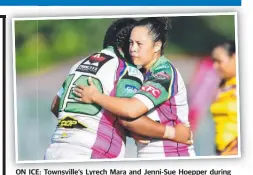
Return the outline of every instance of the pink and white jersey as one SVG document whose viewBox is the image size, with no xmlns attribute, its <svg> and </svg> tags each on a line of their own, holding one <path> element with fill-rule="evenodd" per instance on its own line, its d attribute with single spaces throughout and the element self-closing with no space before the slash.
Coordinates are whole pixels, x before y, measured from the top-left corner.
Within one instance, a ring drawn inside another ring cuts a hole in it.
<svg viewBox="0 0 253 175">
<path fill-rule="evenodd" d="M 96 104 L 87 104 L 78 102 L 74 100 L 73 88 L 78 84 L 81 85 L 87 85 L 88 81 L 88 77 L 92 77 L 94 83 L 101 92 L 107 95 L 116 96 L 116 93 L 120 95 L 118 88 L 120 84 L 119 79 L 130 73 L 132 78 L 135 75 L 136 79 L 140 79 L 140 83 L 134 84 L 136 89 L 139 89 L 143 80 L 142 76 L 137 68 L 130 67 L 116 56 L 112 48 L 108 48 L 83 59 L 74 65 L 70 71 L 61 89 L 58 93 L 60 100 L 58 121 L 58 125 L 51 139 L 52 143 L 49 147 L 57 149 L 61 148 L 55 145 L 61 145 L 62 152 L 57 155 L 52 156 L 52 152 L 49 148 L 50 155 L 45 156 L 46 159 L 85 158 L 91 159 L 110 158 L 123 158 L 125 151 L 125 134 L 124 130 L 120 125 L 116 117 Z M 134 89 L 128 89 L 134 85 L 132 84 L 125 86 L 125 82 L 123 87 L 128 87 L 127 92 L 124 92 L 122 84 L 120 90 L 123 94 L 131 96 L 134 94 Z M 133 69 L 135 70 L 135 74 L 129 72 L 129 71 L 134 72 Z"/>
<path fill-rule="evenodd" d="M 184 123 L 189 124 L 188 117 L 188 111 L 187 94 L 185 85 L 183 79 L 178 71 L 165 57 L 161 57 L 152 67 L 146 74 L 143 85 L 134 97 L 140 100 L 146 105 L 149 110 L 147 116 L 153 120 L 170 126 L 174 126 L 178 123 Z M 168 140 L 152 139 L 150 143 L 146 144 L 137 143 L 138 153 L 138 157 L 144 158 L 147 157 L 158 157 L 191 156 L 195 155 L 193 148 L 193 146 L 189 147 L 188 145 L 183 144 Z"/>
</svg>

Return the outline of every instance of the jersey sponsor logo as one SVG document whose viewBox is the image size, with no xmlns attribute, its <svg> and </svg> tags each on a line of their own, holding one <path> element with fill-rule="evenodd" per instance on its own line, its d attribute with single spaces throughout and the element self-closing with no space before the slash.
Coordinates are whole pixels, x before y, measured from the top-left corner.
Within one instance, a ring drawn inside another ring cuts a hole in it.
<svg viewBox="0 0 253 175">
<path fill-rule="evenodd" d="M 105 63 L 113 58 L 112 56 L 104 54 L 105 53 L 97 53 L 92 55 L 86 59 L 80 64 L 76 70 L 76 71 L 83 72 L 87 73 L 96 74 L 99 70 Z"/>
<path fill-rule="evenodd" d="M 161 94 L 161 91 L 158 89 L 150 85 L 146 85 L 148 86 L 143 86 L 142 85 L 141 90 L 149 93 L 156 98 L 159 98 Z"/>
<path fill-rule="evenodd" d="M 90 73 L 95 74 L 96 74 L 98 70 L 98 66 L 94 65 L 89 65 L 83 64 L 85 65 L 79 65 L 77 69 L 77 71 Z"/>
<path fill-rule="evenodd" d="M 60 137 L 62 138 L 66 138 L 70 136 L 70 134 L 65 132 L 63 132 Z"/>
<path fill-rule="evenodd" d="M 130 85 L 126 84 L 128 85 L 125 85 L 125 89 L 128 91 L 133 91 L 135 93 L 139 90 L 134 86 Z"/>
<path fill-rule="evenodd" d="M 68 138 L 72 136 L 72 134 L 67 132 L 63 132 L 61 133 L 55 133 L 52 137 L 52 139 L 63 139 Z"/>
<path fill-rule="evenodd" d="M 161 80 L 168 79 L 170 79 L 170 75 L 165 72 L 161 72 L 154 74 L 153 77 Z"/>
<path fill-rule="evenodd" d="M 160 66 L 159 66 L 154 70 L 157 70 L 166 69 L 170 67 L 170 65 L 168 64 L 164 64 Z"/>
<path fill-rule="evenodd" d="M 75 128 L 84 129 L 88 127 L 86 126 L 78 121 L 78 120 L 72 117 L 68 116 L 64 117 L 60 120 L 59 121 L 57 126 L 59 127 L 68 128 Z"/>
<path fill-rule="evenodd" d="M 101 56 L 101 53 L 100 53 L 90 56 L 89 62 L 92 63 L 98 63 L 104 61 L 106 58 L 103 56 Z"/>
</svg>

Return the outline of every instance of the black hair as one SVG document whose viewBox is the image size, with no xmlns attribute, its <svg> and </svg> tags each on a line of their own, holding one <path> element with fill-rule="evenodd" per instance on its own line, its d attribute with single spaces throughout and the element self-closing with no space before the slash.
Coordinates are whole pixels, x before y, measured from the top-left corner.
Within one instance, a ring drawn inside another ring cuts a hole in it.
<svg viewBox="0 0 253 175">
<path fill-rule="evenodd" d="M 231 56 L 236 53 L 236 49 L 235 42 L 234 40 L 229 40 L 227 41 L 226 41 L 216 45 L 215 48 L 220 47 L 222 47 L 227 52 L 228 56 Z M 222 79 L 219 85 L 220 88 L 224 86 L 226 82 L 226 79 Z"/>
<path fill-rule="evenodd" d="M 226 41 L 222 43 L 217 45 L 216 47 L 220 47 L 224 48 L 227 52 L 229 56 L 231 56 L 236 53 L 236 49 L 235 42 L 234 40 L 230 40 Z"/>
<path fill-rule="evenodd" d="M 109 46 L 113 46 L 115 54 L 120 58 L 128 62 L 132 62 L 130 58 L 129 51 L 129 39 L 131 32 L 135 25 L 137 21 L 135 19 L 129 18 L 122 18 L 118 20 L 113 22 L 109 28 L 107 30 L 105 35 L 103 44 L 103 48 L 105 48 Z M 119 52 L 118 48 L 121 48 L 124 55 L 124 56 Z"/>
<path fill-rule="evenodd" d="M 172 27 L 170 18 L 166 17 L 147 17 L 149 18 L 145 18 L 139 21 L 138 22 L 136 25 L 137 26 L 147 27 L 149 31 L 150 34 L 152 35 L 153 39 L 154 42 L 161 41 L 162 44 L 161 49 L 161 55 L 165 54 L 164 53 L 164 48 L 168 39 L 168 33 L 169 31 Z"/>
</svg>

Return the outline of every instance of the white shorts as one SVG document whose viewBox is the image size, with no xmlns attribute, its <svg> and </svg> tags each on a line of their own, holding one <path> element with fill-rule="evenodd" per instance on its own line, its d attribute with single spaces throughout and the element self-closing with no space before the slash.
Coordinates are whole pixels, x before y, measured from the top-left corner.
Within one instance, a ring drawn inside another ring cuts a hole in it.
<svg viewBox="0 0 253 175">
<path fill-rule="evenodd" d="M 67 160 L 65 161 L 74 160 L 84 160 L 91 159 L 92 150 L 85 147 L 80 146 L 67 143 L 52 143 L 47 149 L 44 158 L 44 160 Z"/>
</svg>

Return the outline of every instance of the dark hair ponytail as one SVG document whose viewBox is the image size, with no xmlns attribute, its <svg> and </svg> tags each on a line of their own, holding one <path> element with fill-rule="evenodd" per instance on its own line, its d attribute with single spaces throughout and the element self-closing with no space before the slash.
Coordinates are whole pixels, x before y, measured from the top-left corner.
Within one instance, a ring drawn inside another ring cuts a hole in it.
<svg viewBox="0 0 253 175">
<path fill-rule="evenodd" d="M 156 17 L 157 20 L 164 24 L 164 29 L 167 33 L 172 27 L 171 22 L 171 19 L 167 17 Z"/>
<path fill-rule="evenodd" d="M 154 42 L 161 41 L 162 43 L 161 51 L 161 55 L 165 54 L 164 53 L 164 48 L 168 39 L 168 33 L 171 28 L 171 22 L 170 18 L 166 17 L 149 17 L 141 20 L 135 25 L 138 26 L 143 26 L 148 28 L 149 29 L 149 33 L 152 35 L 153 39 Z"/>
<path fill-rule="evenodd" d="M 109 27 L 107 31 L 104 39 L 103 48 L 105 48 L 109 46 L 113 46 L 115 54 L 120 58 L 125 60 L 126 61 L 131 62 L 131 59 L 129 59 L 129 39 L 131 32 L 135 25 L 137 21 L 135 19 L 129 18 L 123 18 L 116 21 Z M 119 52 L 118 48 L 121 48 L 124 55 L 124 58 L 123 55 Z"/>
</svg>

